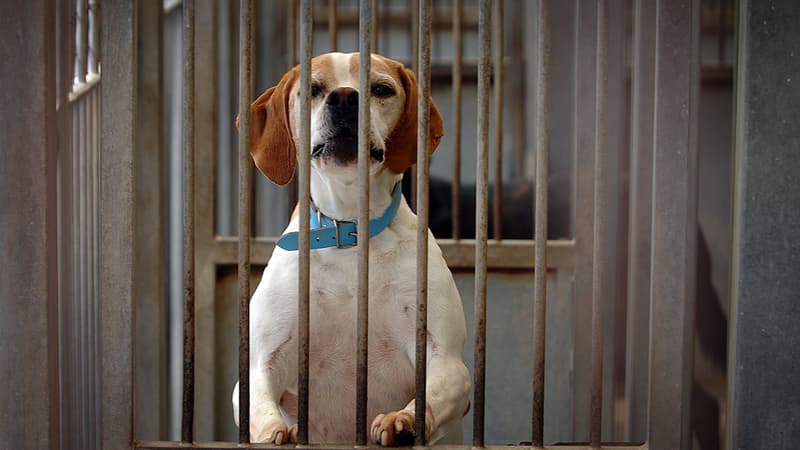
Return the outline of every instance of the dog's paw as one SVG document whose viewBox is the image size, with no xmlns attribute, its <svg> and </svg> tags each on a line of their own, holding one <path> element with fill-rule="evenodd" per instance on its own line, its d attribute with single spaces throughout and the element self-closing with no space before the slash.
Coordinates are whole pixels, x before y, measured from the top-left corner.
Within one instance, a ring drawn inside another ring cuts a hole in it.
<svg viewBox="0 0 800 450">
<path fill-rule="evenodd" d="M 290 428 L 281 420 L 272 420 L 263 424 L 259 424 L 251 422 L 250 427 L 250 434 L 251 442 L 256 443 L 273 443 L 280 446 L 282 443 L 297 444 L 297 425 L 295 424 Z"/>
<path fill-rule="evenodd" d="M 377 415 L 372 423 L 370 430 L 370 434 L 372 442 L 384 446 L 409 446 L 414 444 L 414 438 L 416 434 L 414 427 L 415 423 L 415 414 L 413 410 L 404 410 Z M 429 407 L 426 416 L 426 438 L 430 435 L 433 427 L 434 419 Z"/>
</svg>

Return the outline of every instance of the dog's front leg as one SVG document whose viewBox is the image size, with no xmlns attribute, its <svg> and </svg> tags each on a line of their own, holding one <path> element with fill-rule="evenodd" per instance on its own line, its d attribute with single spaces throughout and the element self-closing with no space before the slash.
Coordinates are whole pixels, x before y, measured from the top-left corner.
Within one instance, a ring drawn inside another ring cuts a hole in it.
<svg viewBox="0 0 800 450">
<path fill-rule="evenodd" d="M 264 373 L 259 370 L 251 370 L 250 375 L 250 440 L 254 443 L 273 443 L 279 445 L 283 443 L 297 443 L 297 424 L 289 428 L 283 417 L 279 404 L 280 395 L 274 385 L 276 383 L 270 383 L 270 377 L 268 373 Z M 239 426 L 239 383 L 237 382 L 234 388 L 232 401 L 233 403 L 234 417 L 237 427 Z"/>
<path fill-rule="evenodd" d="M 428 374 L 426 382 L 426 444 L 432 445 L 453 429 L 455 424 L 459 423 L 469 408 L 469 397 L 470 381 L 468 372 L 459 357 L 435 355 L 428 360 Z M 382 445 L 411 444 L 405 441 L 403 435 L 412 436 L 416 434 L 414 427 L 415 419 L 415 400 L 411 400 L 403 410 L 377 415 L 373 422 L 369 433 L 374 442 Z"/>
</svg>

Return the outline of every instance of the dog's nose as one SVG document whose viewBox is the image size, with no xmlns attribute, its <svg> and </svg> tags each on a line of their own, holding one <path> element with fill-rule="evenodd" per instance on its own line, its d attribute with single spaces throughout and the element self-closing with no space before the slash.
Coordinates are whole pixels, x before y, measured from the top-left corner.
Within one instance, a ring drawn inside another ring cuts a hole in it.
<svg viewBox="0 0 800 450">
<path fill-rule="evenodd" d="M 326 105 L 331 108 L 349 110 L 358 108 L 358 91 L 349 87 L 339 87 L 330 92 L 326 99 Z"/>
</svg>

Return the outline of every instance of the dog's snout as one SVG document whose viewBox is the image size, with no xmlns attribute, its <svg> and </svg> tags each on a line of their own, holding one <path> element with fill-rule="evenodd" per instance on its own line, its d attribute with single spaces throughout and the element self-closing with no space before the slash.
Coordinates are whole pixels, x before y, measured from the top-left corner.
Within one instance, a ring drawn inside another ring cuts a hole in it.
<svg viewBox="0 0 800 450">
<path fill-rule="evenodd" d="M 358 108 L 358 91 L 349 87 L 342 87 L 332 90 L 326 99 L 326 105 L 332 108 L 350 110 Z"/>
</svg>

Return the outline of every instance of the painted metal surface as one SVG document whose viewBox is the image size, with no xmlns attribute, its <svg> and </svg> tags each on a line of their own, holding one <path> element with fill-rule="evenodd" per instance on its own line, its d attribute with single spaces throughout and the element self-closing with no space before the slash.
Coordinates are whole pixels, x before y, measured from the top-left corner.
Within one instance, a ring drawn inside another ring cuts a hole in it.
<svg viewBox="0 0 800 450">
<path fill-rule="evenodd" d="M 650 448 L 655 450 L 664 449 L 690 448 L 689 414 L 692 366 L 692 349 L 695 288 L 697 150 L 696 142 L 697 104 L 699 85 L 699 0 L 657 2 L 654 148 L 653 157 L 653 181 L 651 271 L 649 428 L 648 437 Z"/>
<path fill-rule="evenodd" d="M 625 440 L 645 441 L 647 432 L 647 403 L 649 379 L 648 368 L 649 336 L 650 256 L 650 238 L 651 226 L 653 134 L 654 120 L 655 34 L 655 3 L 648 0 L 637 0 L 634 5 L 633 51 L 631 117 L 631 181 L 629 211 L 627 329 L 626 348 Z"/>
<path fill-rule="evenodd" d="M 797 447 L 800 431 L 797 414 L 800 404 L 795 381 L 800 377 L 800 327 L 799 316 L 800 280 L 797 275 L 800 264 L 800 239 L 797 232 L 800 221 L 800 191 L 797 187 L 800 163 L 797 157 L 800 137 L 793 121 L 800 104 L 800 91 L 797 87 L 800 64 L 796 47 L 800 33 L 796 25 L 800 17 L 797 3 L 787 0 L 766 2 L 742 0 L 737 11 L 739 36 L 735 94 L 735 180 L 733 226 L 733 244 L 728 374 L 727 446 L 731 449 L 767 448 L 786 449 Z"/>
<path fill-rule="evenodd" d="M 103 66 L 100 101 L 104 119 L 112 116 L 115 120 L 102 120 L 100 128 L 99 207 L 99 254 L 100 280 L 98 297 L 103 300 L 99 306 L 101 370 L 100 374 L 101 436 L 100 448 L 116 449 L 129 448 L 133 440 L 132 430 L 133 398 L 133 323 L 135 315 L 133 307 L 134 279 L 133 264 L 135 201 L 134 183 L 135 115 L 136 108 L 135 87 L 136 8 L 132 2 L 109 2 L 102 7 L 101 48 L 101 59 Z"/>
</svg>

